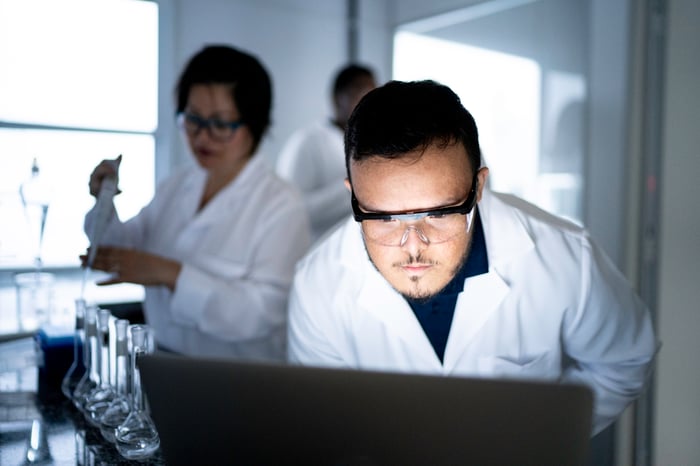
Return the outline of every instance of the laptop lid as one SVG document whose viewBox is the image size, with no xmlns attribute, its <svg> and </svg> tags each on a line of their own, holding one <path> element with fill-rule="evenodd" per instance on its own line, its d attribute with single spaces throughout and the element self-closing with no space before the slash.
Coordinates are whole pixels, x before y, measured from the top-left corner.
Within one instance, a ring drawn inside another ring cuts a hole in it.
<svg viewBox="0 0 700 466">
<path fill-rule="evenodd" d="M 592 392 L 582 386 L 508 380 L 481 379 L 304 367 L 185 357 L 166 354 L 145 355 L 139 363 L 143 387 L 161 439 L 162 452 L 167 464 L 322 465 L 515 465 L 560 466 L 585 464 L 591 430 Z"/>
</svg>

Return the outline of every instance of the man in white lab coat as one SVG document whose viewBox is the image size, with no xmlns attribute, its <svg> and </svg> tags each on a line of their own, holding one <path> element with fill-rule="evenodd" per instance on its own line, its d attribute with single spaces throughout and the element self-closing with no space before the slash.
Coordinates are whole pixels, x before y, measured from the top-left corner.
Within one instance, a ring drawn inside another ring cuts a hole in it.
<svg viewBox="0 0 700 466">
<path fill-rule="evenodd" d="M 391 82 L 367 94 L 353 112 L 346 134 L 347 186 L 351 190 L 354 218 L 316 247 L 298 266 L 290 298 L 289 359 L 300 364 L 447 375 L 526 378 L 588 384 L 595 395 L 594 434 L 610 424 L 642 390 L 657 348 L 649 312 L 611 261 L 581 228 L 514 197 L 485 190 L 488 168 L 482 166 L 476 123 L 451 89 L 430 81 L 408 83 Z"/>
<path fill-rule="evenodd" d="M 332 92 L 333 117 L 298 130 L 292 135 L 283 148 L 277 161 L 276 172 L 300 190 L 311 222 L 312 239 L 316 240 L 343 219 L 351 216 L 349 194 L 343 185 L 345 174 L 345 163 L 343 143 L 343 136 L 347 121 L 358 101 L 370 90 L 376 87 L 374 73 L 370 68 L 353 63 L 343 67 L 337 72 L 333 81 Z"/>
</svg>

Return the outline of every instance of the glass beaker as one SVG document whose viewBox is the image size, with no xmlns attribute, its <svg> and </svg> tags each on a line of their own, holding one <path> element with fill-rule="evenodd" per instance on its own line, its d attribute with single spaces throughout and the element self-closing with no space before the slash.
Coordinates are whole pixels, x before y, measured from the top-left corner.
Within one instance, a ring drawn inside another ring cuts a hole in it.
<svg viewBox="0 0 700 466">
<path fill-rule="evenodd" d="M 73 362 L 64 376 L 61 386 L 61 390 L 67 398 L 72 400 L 73 394 L 77 385 L 80 381 L 85 372 L 84 360 L 82 355 L 85 336 L 84 324 L 85 318 L 85 312 L 86 304 L 84 299 L 80 298 L 75 300 L 75 321 L 74 344 L 74 355 Z"/>
<path fill-rule="evenodd" d="M 115 429 L 115 437 L 117 449 L 122 456 L 128 459 L 144 459 L 150 457 L 158 450 L 160 443 L 159 436 L 154 424 L 147 410 L 144 395 L 142 391 L 139 367 L 139 358 L 152 352 L 154 348 L 151 343 L 152 339 L 148 334 L 152 331 L 148 325 L 131 325 L 130 329 L 132 345 L 130 366 L 131 394 L 132 409 L 125 421 Z"/>
<path fill-rule="evenodd" d="M 127 330 L 128 332 L 129 321 L 125 319 L 118 319 L 115 324 L 116 339 L 115 346 L 115 395 L 111 402 L 100 418 L 100 429 L 103 437 L 107 440 L 113 443 L 115 442 L 115 429 L 126 420 L 130 411 L 130 404 L 128 386 L 129 356 Z"/>
<path fill-rule="evenodd" d="M 50 314 L 53 310 L 53 298 L 54 292 L 53 288 L 54 278 L 54 274 L 43 272 L 27 272 L 14 274 L 14 283 L 16 288 L 18 329 L 21 331 L 32 331 L 38 329 L 47 322 Z"/>
</svg>

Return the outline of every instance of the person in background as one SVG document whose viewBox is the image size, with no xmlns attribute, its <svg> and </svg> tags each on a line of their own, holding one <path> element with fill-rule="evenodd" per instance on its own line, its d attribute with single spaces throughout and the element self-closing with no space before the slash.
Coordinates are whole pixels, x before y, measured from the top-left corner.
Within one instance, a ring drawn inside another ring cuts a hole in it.
<svg viewBox="0 0 700 466">
<path fill-rule="evenodd" d="M 482 166 L 476 123 L 450 88 L 431 81 L 393 82 L 369 92 L 360 102 L 349 121 L 345 139 L 347 186 L 351 193 L 353 216 L 299 262 L 290 298 L 289 359 L 296 364 L 457 376 L 521 378 L 588 385 L 595 395 L 594 434 L 611 424 L 644 387 L 657 347 L 650 314 L 621 273 L 581 227 L 550 214 L 518 198 L 485 190 L 489 168 Z"/>
<path fill-rule="evenodd" d="M 361 97 L 376 86 L 374 74 L 370 68 L 356 64 L 350 64 L 339 70 L 334 79 L 332 91 L 333 118 L 299 130 L 293 134 L 282 149 L 277 162 L 277 173 L 300 189 L 311 221 L 313 239 L 317 239 L 341 220 L 349 216 L 351 212 L 349 195 L 343 184 L 345 173 L 343 138 L 348 118 Z"/>
<path fill-rule="evenodd" d="M 192 57 L 179 78 L 176 90 L 177 121 L 196 163 L 180 170 L 159 186 L 153 199 L 137 216 L 125 222 L 121 222 L 113 206 L 108 228 L 96 254 L 92 268 L 113 273 L 102 285 L 127 282 L 145 285 L 144 311 L 146 322 L 154 328 L 158 347 L 183 354 L 263 360 L 284 360 L 286 347 L 287 299 L 295 264 L 310 245 L 310 227 L 303 203 L 297 191 L 278 177 L 257 150 L 269 126 L 272 98 L 270 77 L 260 62 L 247 53 L 225 45 L 212 45 L 204 48 Z M 105 176 L 115 175 L 113 164 L 104 160 L 94 170 L 90 178 L 90 194 L 97 196 Z M 95 208 L 86 214 L 85 229 L 90 232 Z"/>
</svg>

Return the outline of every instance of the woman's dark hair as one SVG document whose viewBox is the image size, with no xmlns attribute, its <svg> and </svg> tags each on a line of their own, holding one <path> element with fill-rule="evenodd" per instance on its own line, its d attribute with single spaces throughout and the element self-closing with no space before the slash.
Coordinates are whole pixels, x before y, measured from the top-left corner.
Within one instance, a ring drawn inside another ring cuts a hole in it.
<svg viewBox="0 0 700 466">
<path fill-rule="evenodd" d="M 466 150 L 473 172 L 476 173 L 481 163 L 481 155 L 476 124 L 471 114 L 463 106 L 459 98 L 450 88 L 430 80 L 409 82 L 392 81 L 367 93 L 358 104 L 349 119 L 345 136 L 345 150 L 347 174 L 350 180 L 350 160 L 359 161 L 372 157 L 398 158 L 417 149 L 425 150 L 429 145 L 436 144 L 445 146 L 455 143 L 461 143 Z"/>
<path fill-rule="evenodd" d="M 253 151 L 255 151 L 270 124 L 270 117 L 272 102 L 272 89 L 270 77 L 258 59 L 247 53 L 226 45 L 210 45 L 205 47 L 192 57 L 184 69 L 176 86 L 177 112 L 182 112 L 185 108 L 192 86 L 200 84 L 219 84 L 232 85 L 232 98 L 241 115 L 241 119 L 248 127 L 253 137 L 254 143 Z"/>
</svg>

